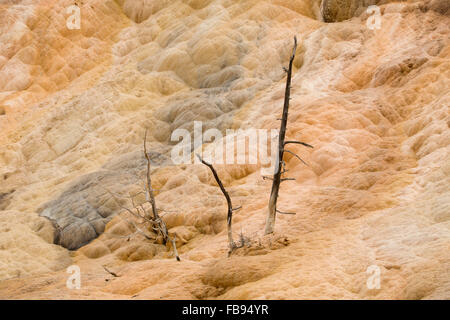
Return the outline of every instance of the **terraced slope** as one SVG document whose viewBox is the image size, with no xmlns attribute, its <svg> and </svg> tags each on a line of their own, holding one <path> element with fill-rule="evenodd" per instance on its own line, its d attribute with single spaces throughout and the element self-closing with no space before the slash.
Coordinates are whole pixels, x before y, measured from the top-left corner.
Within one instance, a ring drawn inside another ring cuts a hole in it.
<svg viewBox="0 0 450 320">
<path fill-rule="evenodd" d="M 76 1 L 81 10 L 81 29 L 68 30 L 66 10 L 74 1 L 3 1 L 0 12 L 0 299 L 33 298 L 84 299 L 108 298 L 161 299 L 269 299 L 282 298 L 409 299 L 450 298 L 450 151 L 449 82 L 450 73 L 449 8 L 447 0 L 417 1 L 380 1 L 381 29 L 370 29 L 364 3 L 325 24 L 321 16 L 321 2 L 310 0 L 254 0 Z M 287 155 L 286 164 L 295 180 L 282 185 L 279 207 L 298 214 L 278 216 L 275 235 L 266 237 L 262 235 L 271 183 L 261 179 L 261 164 L 216 165 L 235 204 L 244 206 L 234 217 L 235 238 L 242 232 L 253 244 L 239 250 L 230 258 L 226 258 L 226 204 L 208 169 L 198 164 L 175 165 L 170 157 L 176 128 L 194 132 L 194 121 L 201 121 L 204 129 L 277 129 L 284 96 L 285 72 L 294 34 L 299 40 L 291 97 L 288 137 L 310 142 L 315 149 L 292 148 L 308 162 L 308 167 Z M 119 217 L 126 213 L 105 189 L 124 195 L 140 191 L 145 165 L 141 147 L 145 129 L 149 129 L 149 147 L 152 151 L 154 188 L 170 232 L 177 234 L 181 262 L 174 261 L 170 249 L 137 236 L 127 239 L 131 227 Z M 82 271 L 82 288 L 74 291 L 66 288 L 67 266 L 77 264 Z M 367 288 L 367 269 L 374 264 L 381 269 L 380 289 Z M 103 266 L 121 275 L 113 279 Z M 344 1 L 352 9 L 356 2 Z"/>
</svg>

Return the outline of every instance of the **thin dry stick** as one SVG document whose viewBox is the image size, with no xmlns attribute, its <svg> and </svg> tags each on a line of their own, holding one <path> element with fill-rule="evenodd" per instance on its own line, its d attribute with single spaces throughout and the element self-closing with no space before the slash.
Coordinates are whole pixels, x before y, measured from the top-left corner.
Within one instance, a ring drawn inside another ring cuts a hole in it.
<svg viewBox="0 0 450 320">
<path fill-rule="evenodd" d="M 233 240 L 232 231 L 232 219 L 233 211 L 235 211 L 241 208 L 242 207 L 238 207 L 233 209 L 231 199 L 228 193 L 224 187 L 213 165 L 207 162 L 200 157 L 200 155 L 196 154 L 199 160 L 211 170 L 215 179 L 226 199 L 228 207 L 227 223 L 228 233 L 229 250 L 228 252 L 229 256 L 235 248 L 236 250 L 236 245 Z"/>
</svg>

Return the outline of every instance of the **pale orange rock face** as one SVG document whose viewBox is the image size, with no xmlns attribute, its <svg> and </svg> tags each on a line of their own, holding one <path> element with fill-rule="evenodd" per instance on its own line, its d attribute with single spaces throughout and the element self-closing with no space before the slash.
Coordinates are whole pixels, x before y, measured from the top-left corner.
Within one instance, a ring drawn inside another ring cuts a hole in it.
<svg viewBox="0 0 450 320">
<path fill-rule="evenodd" d="M 356 17 L 336 23 L 321 22 L 319 1 L 297 0 L 253 0 L 79 1 L 81 29 L 69 30 L 66 24 L 73 1 L 21 1 L 0 4 L 0 298 L 69 299 L 322 299 L 450 299 L 450 79 L 450 17 L 446 1 L 380 1 L 381 29 L 370 29 L 368 13 L 360 9 Z M 295 34 L 299 40 L 292 81 L 291 103 L 287 135 L 290 140 L 299 139 L 313 145 L 314 149 L 291 146 L 310 166 L 306 166 L 287 154 L 286 167 L 296 180 L 282 183 L 278 208 L 298 214 L 278 216 L 274 236 L 262 237 L 271 183 L 261 179 L 260 165 L 217 165 L 217 170 L 237 207 L 233 222 L 236 240 L 242 232 L 252 243 L 227 259 L 226 203 L 207 168 L 198 164 L 170 165 L 171 132 L 182 127 L 192 132 L 194 121 L 202 121 L 204 129 L 277 129 L 284 99 L 285 72 Z M 170 249 L 137 236 L 127 239 L 131 227 L 115 213 L 126 214 L 98 185 L 123 194 L 138 192 L 143 168 L 142 143 L 145 128 L 149 128 L 149 147 L 154 153 L 153 185 L 170 232 L 176 234 L 181 263 L 174 260 Z M 64 238 L 68 244 L 81 233 L 97 238 L 73 252 L 53 243 L 55 232 L 50 222 L 38 214 L 56 217 L 66 226 Z M 68 290 L 66 267 L 77 264 L 81 271 L 81 290 Z M 380 269 L 380 289 L 368 286 L 371 265 Z M 114 279 L 102 266 L 120 275 Z"/>
</svg>

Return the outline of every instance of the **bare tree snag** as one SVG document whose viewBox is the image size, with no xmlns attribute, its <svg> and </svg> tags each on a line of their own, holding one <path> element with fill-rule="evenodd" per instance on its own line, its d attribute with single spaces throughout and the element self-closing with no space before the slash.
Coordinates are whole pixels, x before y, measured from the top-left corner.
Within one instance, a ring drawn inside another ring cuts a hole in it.
<svg viewBox="0 0 450 320">
<path fill-rule="evenodd" d="M 154 231 L 161 235 L 163 240 L 163 244 L 165 244 L 169 241 L 171 241 L 174 252 L 177 261 L 181 261 L 177 251 L 176 244 L 174 240 L 170 238 L 165 222 L 161 218 L 158 213 L 158 209 L 157 208 L 153 189 L 151 183 L 151 164 L 150 157 L 147 151 L 146 143 L 147 139 L 147 130 L 146 128 L 144 138 L 144 155 L 147 162 L 146 181 L 147 197 L 147 201 L 149 201 L 151 205 L 152 209 L 153 220 L 157 225 L 152 227 Z"/>
<path fill-rule="evenodd" d="M 277 160 L 274 174 L 272 178 L 264 177 L 264 179 L 269 179 L 273 181 L 266 220 L 265 233 L 266 235 L 274 232 L 275 221 L 277 212 L 281 214 L 296 214 L 292 213 L 284 212 L 277 210 L 277 203 L 280 185 L 284 181 L 296 180 L 292 178 L 282 178 L 282 174 L 287 172 L 283 158 L 285 152 L 290 153 L 306 164 L 299 156 L 288 150 L 284 150 L 287 144 L 300 144 L 312 148 L 312 146 L 300 141 L 285 141 L 289 107 L 292 75 L 293 63 L 295 58 L 297 46 L 297 38 L 294 36 L 294 45 L 292 54 L 290 58 L 288 69 L 283 68 L 287 75 L 284 104 L 279 134 L 278 149 Z"/>
<path fill-rule="evenodd" d="M 157 208 L 151 180 L 151 166 L 150 157 L 147 151 L 147 147 L 146 143 L 147 137 L 147 131 L 146 129 L 144 140 L 144 155 L 147 162 L 146 180 L 144 182 L 144 188 L 145 190 L 133 195 L 129 195 L 128 198 L 132 205 L 131 209 L 123 205 L 119 198 L 125 198 L 121 195 L 116 195 L 104 187 L 99 183 L 99 187 L 106 191 L 113 199 L 120 208 L 128 212 L 136 221 L 124 217 L 120 215 L 118 216 L 133 228 L 134 232 L 131 234 L 119 237 L 130 239 L 133 235 L 138 234 L 142 235 L 146 239 L 153 242 L 158 242 L 158 239 L 162 240 L 162 244 L 167 245 L 167 243 L 171 243 L 177 261 L 181 261 L 177 249 L 175 240 L 177 235 L 175 233 L 173 240 L 169 235 L 167 227 L 162 217 L 158 212 L 162 211 Z M 134 197 L 140 194 L 146 194 L 146 201 L 140 204 L 135 204 Z M 151 205 L 151 209 L 144 207 L 144 203 L 148 203 Z M 109 234 L 115 236 L 117 235 Z"/>
<path fill-rule="evenodd" d="M 151 202 L 153 217 L 155 220 L 159 220 L 159 216 L 157 212 L 155 199 L 153 190 L 151 184 L 151 163 L 149 155 L 147 151 L 146 145 L 147 135 L 147 130 L 148 132 L 147 128 L 145 131 L 144 142 L 144 155 L 147 162 L 146 183 L 147 197 L 147 201 Z"/>
<path fill-rule="evenodd" d="M 231 254 L 237 247 L 233 240 L 232 229 L 232 219 L 233 211 L 239 210 L 242 207 L 233 208 L 232 205 L 231 199 L 228 193 L 224 187 L 213 165 L 207 162 L 200 157 L 200 155 L 196 154 L 199 160 L 211 170 L 215 179 L 226 199 L 228 207 L 227 223 L 229 248 L 228 255 L 232 255 Z"/>
</svg>

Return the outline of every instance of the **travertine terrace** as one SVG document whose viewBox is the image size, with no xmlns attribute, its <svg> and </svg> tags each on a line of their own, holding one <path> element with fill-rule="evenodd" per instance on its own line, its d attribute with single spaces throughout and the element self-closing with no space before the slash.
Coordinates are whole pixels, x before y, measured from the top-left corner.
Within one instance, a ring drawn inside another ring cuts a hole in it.
<svg viewBox="0 0 450 320">
<path fill-rule="evenodd" d="M 450 6 L 448 0 L 382 1 L 329 0 L 324 7 L 318 0 L 57 0 L 8 0 L 0 2 L 0 299 L 450 299 Z M 243 208 L 234 213 L 233 227 L 236 239 L 241 232 L 254 243 L 227 257 L 226 204 L 209 170 L 200 164 L 176 165 L 170 162 L 173 130 L 183 128 L 192 131 L 194 121 L 201 121 L 204 129 L 277 129 L 284 96 L 285 67 L 290 57 L 294 34 L 299 40 L 292 81 L 291 102 L 287 136 L 313 144 L 314 148 L 290 147 L 305 159 L 307 167 L 288 154 L 285 162 L 295 180 L 282 184 L 279 205 L 297 215 L 278 215 L 274 235 L 262 235 L 271 183 L 261 179 L 260 165 L 230 164 L 216 167 L 235 205 Z M 127 238 L 131 228 L 121 217 L 124 211 L 99 185 L 120 194 L 131 194 L 140 188 L 145 163 L 141 144 L 147 127 L 153 164 L 153 186 L 170 232 L 176 234 L 181 263 L 175 260 L 169 248 L 137 236 Z M 66 267 L 77 264 L 81 271 L 81 290 L 68 290 Z M 67 8 L 75 4 L 81 9 L 81 29 L 67 28 Z M 381 28 L 372 28 L 365 6 L 377 3 L 380 9 Z M 380 289 L 367 287 L 369 266 L 380 267 Z M 55 245 L 55 226 L 48 217 L 64 228 Z M 119 275 L 113 278 L 103 266 Z"/>
</svg>

